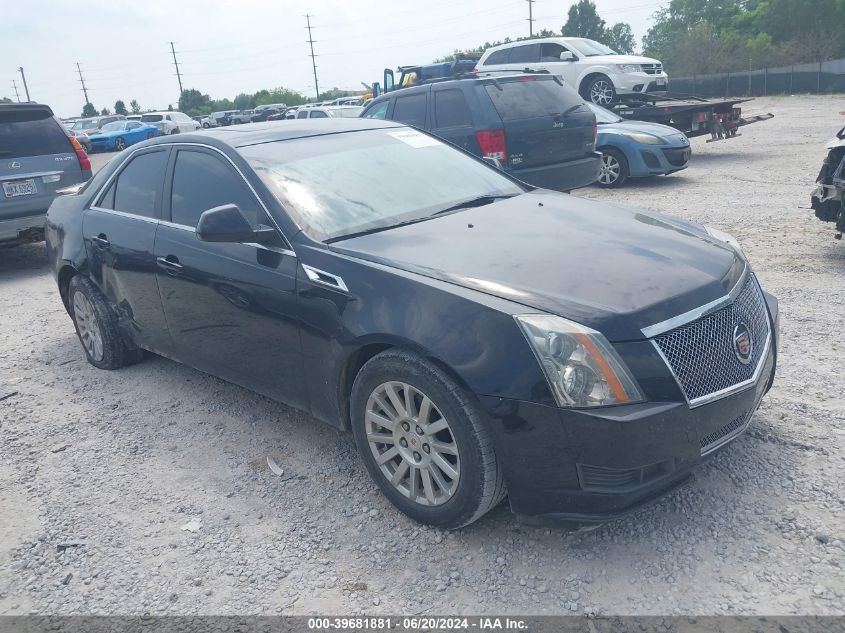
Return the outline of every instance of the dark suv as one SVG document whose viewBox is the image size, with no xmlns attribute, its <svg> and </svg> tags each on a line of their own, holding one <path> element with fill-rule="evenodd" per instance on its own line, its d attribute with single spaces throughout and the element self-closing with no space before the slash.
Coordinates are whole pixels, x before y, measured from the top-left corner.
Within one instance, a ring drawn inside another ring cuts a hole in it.
<svg viewBox="0 0 845 633">
<path fill-rule="evenodd" d="M 516 74 L 504 76 L 476 77 L 437 81 L 395 90 L 374 99 L 360 115 L 367 118 L 395 120 L 427 131 L 475 155 L 498 160 L 505 171 L 531 185 L 566 192 L 595 183 L 600 172 L 601 155 L 595 151 L 596 119 L 577 92 L 564 85 L 559 77 L 547 74 Z"/>
<path fill-rule="evenodd" d="M 43 240 L 46 212 L 59 189 L 87 181 L 91 176 L 91 164 L 79 141 L 68 133 L 54 116 L 52 110 L 46 105 L 27 103 L 23 104 L 0 105 L 0 226 L 0 245 L 14 245 L 19 243 Z"/>
</svg>

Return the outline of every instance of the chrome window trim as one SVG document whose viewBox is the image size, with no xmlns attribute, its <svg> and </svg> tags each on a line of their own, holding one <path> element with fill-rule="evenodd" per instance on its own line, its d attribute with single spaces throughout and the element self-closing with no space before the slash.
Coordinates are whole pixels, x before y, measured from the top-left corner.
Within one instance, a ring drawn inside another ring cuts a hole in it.
<svg viewBox="0 0 845 633">
<path fill-rule="evenodd" d="M 156 218 L 110 209 L 100 207 L 93 205 L 88 209 L 131 219 L 135 219 L 154 224 L 159 224 L 160 220 Z"/>
<path fill-rule="evenodd" d="M 237 173 L 257 201 L 272 225 L 278 232 L 289 248 L 280 249 L 296 257 L 292 243 L 280 228 L 257 192 L 247 179 L 241 170 L 228 155 L 220 149 L 204 143 L 171 141 L 159 143 L 153 145 L 137 148 L 129 153 L 118 168 L 112 173 L 101 188 L 97 198 L 98 203 L 115 179 L 133 157 L 140 152 L 154 149 L 160 147 L 166 149 L 172 148 L 177 149 L 181 147 L 200 147 L 214 151 L 225 159 Z M 105 209 L 92 204 L 89 208 L 104 211 L 110 211 L 130 217 L 138 217 L 143 219 L 145 217 L 118 211 Z M 156 219 L 159 223 L 175 228 L 182 228 L 186 226 L 167 221 Z M 186 228 L 194 230 L 191 226 Z"/>
<path fill-rule="evenodd" d="M 717 311 L 722 308 L 732 303 L 740 293 L 749 274 L 749 267 L 746 265 L 740 277 L 735 285 L 727 295 L 684 313 L 647 327 L 641 329 L 642 334 L 647 338 L 651 339 L 664 333 L 670 331 Z"/>
<path fill-rule="evenodd" d="M 350 292 L 344 281 L 340 276 L 313 267 L 305 264 L 301 264 L 304 270 L 308 279 L 313 283 L 337 290 L 341 290 L 345 292 Z M 319 278 L 321 275 L 332 279 L 337 283 L 335 284 L 328 283 Z"/>
</svg>

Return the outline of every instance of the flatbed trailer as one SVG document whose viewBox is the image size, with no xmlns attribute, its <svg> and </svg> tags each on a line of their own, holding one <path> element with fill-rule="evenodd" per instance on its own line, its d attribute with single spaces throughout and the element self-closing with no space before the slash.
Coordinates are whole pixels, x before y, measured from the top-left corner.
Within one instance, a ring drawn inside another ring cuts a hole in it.
<svg viewBox="0 0 845 633">
<path fill-rule="evenodd" d="M 769 113 L 743 117 L 740 105 L 753 100 L 749 98 L 740 98 L 717 100 L 685 95 L 663 94 L 659 95 L 647 94 L 641 97 L 616 103 L 611 108 L 616 114 L 625 119 L 645 121 L 671 126 L 691 137 L 695 137 L 710 134 L 708 142 L 736 137 L 740 127 L 773 118 L 773 114 Z"/>
</svg>

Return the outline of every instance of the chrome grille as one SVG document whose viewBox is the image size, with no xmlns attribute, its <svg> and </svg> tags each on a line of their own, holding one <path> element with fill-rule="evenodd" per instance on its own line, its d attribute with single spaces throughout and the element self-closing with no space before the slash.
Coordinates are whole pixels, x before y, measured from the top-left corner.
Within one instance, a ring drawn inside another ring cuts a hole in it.
<svg viewBox="0 0 845 633">
<path fill-rule="evenodd" d="M 642 64 L 642 70 L 647 74 L 654 75 L 658 75 L 662 73 L 663 69 L 661 64 Z"/>
<path fill-rule="evenodd" d="M 754 412 L 754 408 L 744 413 L 733 420 L 726 425 L 714 431 L 700 439 L 700 450 L 702 456 L 707 454 L 731 440 L 743 432 L 749 424 Z"/>
<path fill-rule="evenodd" d="M 690 404 L 695 405 L 741 388 L 754 380 L 767 352 L 770 333 L 767 311 L 762 293 L 753 276 L 748 275 L 741 290 L 732 304 L 675 329 L 656 336 L 653 340 L 674 373 Z M 737 357 L 734 347 L 734 329 L 743 322 L 751 334 L 753 344 L 750 362 L 744 365 Z"/>
</svg>

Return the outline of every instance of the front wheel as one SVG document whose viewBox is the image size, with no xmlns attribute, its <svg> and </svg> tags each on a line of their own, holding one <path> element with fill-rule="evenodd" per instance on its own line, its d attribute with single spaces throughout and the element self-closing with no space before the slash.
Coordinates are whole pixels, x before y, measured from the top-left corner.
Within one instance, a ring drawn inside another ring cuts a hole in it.
<svg viewBox="0 0 845 633">
<path fill-rule="evenodd" d="M 211 126 L 207 123 L 203 123 L 202 126 L 205 129 L 209 129 L 210 127 Z"/>
<path fill-rule="evenodd" d="M 126 148 L 126 143 L 123 137 L 118 137 L 115 141 L 115 148 L 117 151 L 121 151 Z"/>
<path fill-rule="evenodd" d="M 595 104 L 604 107 L 609 107 L 616 101 L 616 92 L 612 81 L 606 75 L 600 75 L 593 78 L 588 84 L 585 97 Z"/>
<path fill-rule="evenodd" d="M 599 186 L 610 188 L 620 187 L 626 182 L 629 177 L 629 169 L 627 161 L 622 153 L 614 149 L 601 149 L 602 155 L 601 169 L 598 181 Z"/>
<path fill-rule="evenodd" d="M 381 353 L 366 363 L 354 381 L 350 405 L 351 425 L 356 444 L 370 474 L 387 498 L 402 512 L 420 522 L 448 529 L 455 529 L 474 522 L 499 503 L 505 495 L 504 480 L 491 437 L 480 412 L 467 393 L 442 370 L 421 357 L 395 348 Z"/>
</svg>

